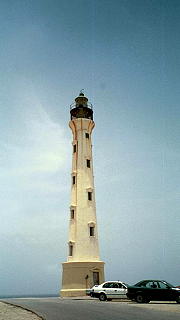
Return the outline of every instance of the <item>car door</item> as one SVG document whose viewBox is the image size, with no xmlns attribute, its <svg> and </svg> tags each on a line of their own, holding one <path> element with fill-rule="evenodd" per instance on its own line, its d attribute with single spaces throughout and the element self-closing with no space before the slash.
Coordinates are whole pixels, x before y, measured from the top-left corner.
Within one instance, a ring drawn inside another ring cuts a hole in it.
<svg viewBox="0 0 180 320">
<path fill-rule="evenodd" d="M 173 300 L 173 296 L 172 289 L 171 291 L 169 287 L 165 282 L 161 281 L 158 281 L 159 291 L 159 296 L 162 298 L 160 299 L 165 301 L 169 300 Z"/>
<path fill-rule="evenodd" d="M 145 295 L 151 299 L 152 300 L 156 300 L 160 299 L 160 295 L 159 286 L 157 281 L 151 280 L 153 281 L 148 281 L 146 284 Z"/>
<path fill-rule="evenodd" d="M 116 284 L 119 286 L 115 289 L 115 294 L 116 298 L 121 298 L 119 299 L 123 298 L 127 298 L 126 294 L 127 292 L 127 288 L 121 283 Z"/>
<path fill-rule="evenodd" d="M 112 282 L 111 282 L 107 283 L 107 284 L 103 286 L 103 290 L 107 297 L 108 298 L 112 298 L 110 299 L 114 298 L 115 292 L 115 284 Z"/>
<path fill-rule="evenodd" d="M 111 290 L 111 294 L 110 298 L 118 298 L 119 296 L 119 292 L 120 288 L 119 287 L 119 283 L 114 282 L 113 284 L 112 282 Z"/>
<path fill-rule="evenodd" d="M 126 293 L 127 291 L 125 287 L 125 286 L 120 283 L 116 282 L 112 282 L 112 284 L 111 282 L 108 288 L 106 288 L 106 292 L 107 298 L 115 299 L 120 298 L 126 297 Z"/>
</svg>

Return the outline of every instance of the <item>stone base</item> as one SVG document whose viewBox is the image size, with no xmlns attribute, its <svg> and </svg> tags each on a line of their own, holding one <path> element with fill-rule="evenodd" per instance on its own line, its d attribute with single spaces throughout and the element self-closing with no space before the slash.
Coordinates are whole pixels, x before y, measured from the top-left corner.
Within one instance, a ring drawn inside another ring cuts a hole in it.
<svg viewBox="0 0 180 320">
<path fill-rule="evenodd" d="M 60 296 L 63 297 L 80 297 L 85 296 L 87 295 L 86 290 L 82 289 L 81 290 L 71 289 L 64 289 L 63 291 L 63 288 L 60 292 Z"/>
<path fill-rule="evenodd" d="M 88 289 L 89 289 L 94 285 L 96 280 L 98 276 L 99 278 L 99 283 L 105 282 L 104 281 L 104 262 L 100 261 L 94 261 L 92 262 L 66 262 L 62 264 L 63 269 L 62 280 L 62 288 L 60 292 L 60 296 L 63 297 L 68 297 L 85 296 Z"/>
</svg>

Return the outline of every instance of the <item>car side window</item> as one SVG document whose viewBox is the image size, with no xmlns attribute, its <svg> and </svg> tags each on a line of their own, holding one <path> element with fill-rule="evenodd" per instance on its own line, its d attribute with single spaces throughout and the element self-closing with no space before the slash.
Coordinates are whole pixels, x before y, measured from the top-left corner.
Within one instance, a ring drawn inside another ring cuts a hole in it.
<svg viewBox="0 0 180 320">
<path fill-rule="evenodd" d="M 159 288 L 164 289 L 168 289 L 169 287 L 167 284 L 160 281 L 157 283 L 159 284 Z"/>
<path fill-rule="evenodd" d="M 143 287 L 147 287 L 147 283 L 145 282 L 143 282 L 138 286 Z"/>
<path fill-rule="evenodd" d="M 153 282 L 149 282 L 147 283 L 146 284 L 147 289 L 148 288 L 152 288 L 152 286 Z"/>
<path fill-rule="evenodd" d="M 105 283 L 103 286 L 103 288 L 109 288 L 111 284 L 112 283 Z"/>
<path fill-rule="evenodd" d="M 146 285 L 147 288 L 155 289 L 158 288 L 158 283 L 154 281 L 149 281 Z"/>
<path fill-rule="evenodd" d="M 107 284 L 106 282 L 103 286 L 103 288 L 121 288 L 126 289 L 121 283 L 109 282 Z"/>
</svg>

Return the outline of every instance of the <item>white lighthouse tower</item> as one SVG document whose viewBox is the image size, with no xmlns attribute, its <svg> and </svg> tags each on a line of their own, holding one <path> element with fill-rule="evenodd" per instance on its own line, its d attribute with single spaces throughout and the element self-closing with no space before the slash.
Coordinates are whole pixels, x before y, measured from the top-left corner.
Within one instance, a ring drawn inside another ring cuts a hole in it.
<svg viewBox="0 0 180 320">
<path fill-rule="evenodd" d="M 101 261 L 99 255 L 98 236 L 96 214 L 95 193 L 93 171 L 92 146 L 91 134 L 95 124 L 93 120 L 93 112 L 92 105 L 88 103 L 88 99 L 81 91 L 79 95 L 75 100 L 75 103 L 70 108 L 70 113 L 71 119 L 69 123 L 73 135 L 72 148 L 71 196 L 71 200 L 69 217 L 70 221 L 69 225 L 68 260 L 62 264 L 63 268 L 62 283 L 62 289 L 60 293 L 61 297 L 72 296 L 79 296 L 86 295 L 86 290 L 96 284 L 104 282 L 104 262 Z"/>
</svg>

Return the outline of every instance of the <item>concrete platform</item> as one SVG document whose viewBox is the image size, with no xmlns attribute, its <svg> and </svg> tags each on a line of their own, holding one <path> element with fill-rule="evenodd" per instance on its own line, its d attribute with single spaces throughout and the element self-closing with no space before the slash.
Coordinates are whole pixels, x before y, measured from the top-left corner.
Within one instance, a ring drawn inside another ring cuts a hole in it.
<svg viewBox="0 0 180 320">
<path fill-rule="evenodd" d="M 38 316 L 34 313 L 31 311 L 29 311 L 21 307 L 14 306 L 8 303 L 9 304 L 1 302 L 0 303 L 0 319 L 7 320 L 42 320 L 42 318 Z"/>
</svg>

